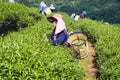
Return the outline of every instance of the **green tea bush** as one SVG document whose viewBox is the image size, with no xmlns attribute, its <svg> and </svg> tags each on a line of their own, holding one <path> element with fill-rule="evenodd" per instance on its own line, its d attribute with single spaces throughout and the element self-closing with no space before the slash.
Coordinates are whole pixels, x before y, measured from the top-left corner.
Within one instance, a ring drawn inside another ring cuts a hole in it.
<svg viewBox="0 0 120 80">
<path fill-rule="evenodd" d="M 71 50 L 69 49 L 65 46 L 52 46 L 49 42 L 45 42 L 45 37 L 52 32 L 53 28 L 51 24 L 47 21 L 46 17 L 42 18 L 40 22 L 35 24 L 34 26 L 25 28 L 24 30 L 19 30 L 19 32 L 11 32 L 9 35 L 5 36 L 0 36 L 0 64 L 1 62 L 0 69 L 0 79 L 11 80 L 11 79 L 16 80 L 83 80 L 85 75 L 83 68 L 81 66 L 80 62 L 71 55 Z M 96 58 L 96 62 L 98 70 L 98 78 L 101 80 L 119 80 L 120 78 L 120 73 L 119 75 L 120 69 L 120 63 L 119 65 L 120 59 L 120 45 L 120 30 L 119 25 L 106 25 L 101 22 L 93 21 L 89 19 L 83 19 L 76 21 L 70 19 L 70 16 L 64 13 L 58 12 L 63 15 L 63 18 L 66 24 L 68 32 L 73 31 L 73 32 L 77 31 L 81 31 L 83 32 L 87 35 L 89 40 L 94 43 L 95 51 L 97 57 Z M 19 25 L 25 25 L 27 21 L 27 25 L 31 25 L 34 24 L 30 22 L 35 19 L 38 20 L 39 18 L 39 14 L 35 15 L 37 13 L 32 13 L 34 10 L 34 8 L 30 9 L 27 8 L 26 13 L 18 16 L 17 11 L 16 13 L 10 12 L 8 12 L 14 15 L 12 16 L 11 17 L 8 13 L 4 14 L 8 16 L 7 18 L 1 14 L 0 15 L 0 20 L 3 25 L 2 21 L 6 20 L 13 22 L 18 21 Z M 30 16 L 25 16 L 26 18 L 22 17 L 27 14 Z M 1 13 L 5 12 L 4 11 L 5 10 L 1 10 L 4 12 L 0 12 Z M 11 21 L 11 18 L 13 18 L 13 21 Z M 27 12 L 31 11 L 28 14 Z M 7 4 L 8 6 L 8 3 L 3 4 Z M 25 6 L 24 9 L 26 8 Z"/>
<path fill-rule="evenodd" d="M 32 27 L 28 27 L 24 29 L 22 29 L 17 32 L 12 32 L 5 36 L 0 36 L 0 64 L 1 62 L 0 69 L 0 79 L 11 80 L 83 80 L 84 73 L 83 72 L 82 67 L 80 64 L 78 59 L 74 58 L 71 54 L 71 50 L 65 46 L 64 45 L 56 46 L 51 45 L 51 43 L 45 41 L 45 37 L 52 32 L 52 31 L 54 27 L 48 22 L 46 18 L 42 18 L 42 20 L 33 26 Z"/>
<path fill-rule="evenodd" d="M 63 14 L 65 18 L 64 18 L 67 25 L 67 28 L 69 32 L 71 31 L 76 32 L 74 31 L 79 31 L 85 33 L 87 36 L 89 41 L 93 43 L 93 45 L 95 48 L 96 58 L 95 56 L 96 61 L 95 62 L 97 65 L 98 70 L 97 71 L 97 77 L 101 80 L 119 80 L 120 78 L 119 71 L 120 73 L 120 59 L 119 61 L 120 55 L 120 26 L 119 24 L 113 25 L 114 24 L 107 25 L 103 24 L 105 23 L 101 21 L 102 22 L 95 21 L 88 19 L 81 19 L 77 21 L 72 20 L 68 19 L 71 17 L 67 16 L 69 15 Z"/>
<path fill-rule="evenodd" d="M 96 58 L 96 62 L 98 69 L 98 76 L 100 80 L 119 80 L 120 78 L 120 73 L 119 75 L 120 69 L 120 58 L 119 60 L 120 56 L 120 28 L 116 26 L 120 26 L 118 25 L 106 25 L 102 23 L 104 22 L 91 21 L 93 20 L 88 19 L 84 19 L 79 21 L 78 22 L 81 27 L 80 28 L 87 33 L 89 37 L 92 38 L 94 37 L 95 38 L 91 40 L 95 45 L 95 52 L 97 56 Z M 94 36 L 92 37 L 89 36 Z M 95 43 L 94 41 L 95 39 Z"/>
<path fill-rule="evenodd" d="M 18 30 L 20 28 L 25 28 L 23 27 L 34 25 L 34 23 L 40 20 L 41 19 L 41 15 L 40 15 L 38 10 L 34 8 L 33 10 L 33 8 L 29 8 L 23 5 L 17 4 L 18 3 L 13 4 L 7 3 L 0 3 L 0 33 L 4 33 L 9 31 L 12 30 Z"/>
</svg>

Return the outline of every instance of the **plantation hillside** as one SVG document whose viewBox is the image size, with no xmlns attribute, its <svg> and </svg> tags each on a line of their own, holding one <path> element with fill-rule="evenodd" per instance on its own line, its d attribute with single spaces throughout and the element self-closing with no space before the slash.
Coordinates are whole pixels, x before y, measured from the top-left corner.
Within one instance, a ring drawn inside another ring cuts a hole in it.
<svg viewBox="0 0 120 80">
<path fill-rule="evenodd" d="M 25 80 L 34 79 L 38 80 L 43 79 L 49 80 L 50 79 L 56 79 L 54 80 L 63 79 L 82 79 L 84 74 L 79 62 L 80 61 L 76 59 L 71 56 L 71 50 L 70 50 L 65 46 L 53 46 L 48 42 L 45 41 L 46 36 L 51 33 L 51 32 L 53 28 L 51 24 L 46 20 L 46 17 L 41 16 L 40 12 L 39 15 L 41 18 L 42 19 L 35 23 L 33 18 L 32 19 L 32 21 L 36 24 L 26 26 L 26 28 L 22 28 L 22 25 L 17 31 L 13 32 L 8 31 L 8 34 L 4 36 L 5 35 L 1 35 L 0 38 L 0 79 L 11 80 L 11 79 L 16 80 L 16 79 L 21 80 Z M 36 10 L 34 11 L 33 8 L 28 8 L 23 5 L 17 4 L 2 3 L 0 6 L 3 7 L 3 8 L 9 6 L 10 12 L 14 12 L 13 13 L 12 15 L 11 13 L 8 14 L 14 17 L 14 15 L 13 14 L 17 13 L 25 11 L 26 13 L 23 14 L 19 16 L 18 14 L 15 15 L 24 18 L 19 20 L 24 20 L 23 22 L 24 23 L 28 22 L 24 19 L 26 16 L 29 22 L 31 19 L 28 19 L 31 16 L 28 16 L 29 11 L 31 12 L 35 12 L 34 14 L 36 15 L 37 14 Z M 2 22 L 3 20 L 6 24 L 10 23 L 11 19 L 9 22 L 4 20 L 4 18 L 0 21 Z M 13 11 L 13 8 L 11 7 L 10 6 L 14 6 L 15 10 L 17 7 L 17 10 Z M 9 12 L 6 8 L 6 10 L 4 9 L 1 13 L 7 11 Z M 24 9 L 19 8 L 19 7 L 23 7 Z M 2 15 L 4 16 L 2 17 L 8 17 L 6 16 Z M 1 22 L 0 26 L 2 24 Z M 27 13 L 26 11 L 27 9 Z"/>
<path fill-rule="evenodd" d="M 82 60 L 76 59 L 76 58 L 72 56 L 72 52 L 70 48 L 69 48 L 64 45 L 53 46 L 52 44 L 48 42 L 47 43 L 45 39 L 47 35 L 51 34 L 52 31 L 54 27 L 47 21 L 46 17 L 40 14 L 38 9 L 33 8 L 29 8 L 23 5 L 18 4 L 0 3 L 0 28 L 2 32 L 5 29 L 9 29 L 9 25 L 10 27 L 11 25 L 10 30 L 7 30 L 8 35 L 4 35 L 4 31 L 1 36 L 0 37 L 0 79 L 3 80 L 3 79 L 8 80 L 43 80 L 41 79 L 50 80 L 88 80 L 85 75 L 85 71 L 82 66 L 83 66 L 83 64 Z M 119 80 L 120 78 L 120 58 L 120 38 L 120 30 L 119 25 L 107 25 L 103 24 L 103 22 L 94 21 L 88 18 L 86 19 L 81 19 L 77 21 L 71 20 L 68 14 L 60 12 L 57 12 L 62 15 L 63 15 L 63 20 L 65 21 L 67 28 L 68 32 L 73 31 L 73 32 L 80 31 L 84 32 L 88 37 L 88 40 L 92 43 L 93 43 L 95 49 L 96 57 L 97 73 L 97 77 L 101 80 Z M 15 23 L 10 22 L 12 21 L 17 23 L 15 24 L 20 27 L 16 31 L 11 31 L 11 29 Z M 23 23 L 27 24 L 25 27 Z M 36 19 L 35 15 L 36 17 L 37 15 L 37 21 Z M 2 27 L 6 27 L 7 28 L 2 28 Z M 7 7 L 8 9 L 4 8 Z M 55 14 L 54 12 L 52 15 Z M 24 12 L 24 14 L 21 13 Z M 10 24 L 8 25 L 5 24 Z"/>
</svg>

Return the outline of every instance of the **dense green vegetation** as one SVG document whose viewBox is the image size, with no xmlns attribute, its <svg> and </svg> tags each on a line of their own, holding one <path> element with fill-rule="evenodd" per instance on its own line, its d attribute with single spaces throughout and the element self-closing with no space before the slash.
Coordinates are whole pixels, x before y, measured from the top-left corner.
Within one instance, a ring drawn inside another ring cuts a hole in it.
<svg viewBox="0 0 120 80">
<path fill-rule="evenodd" d="M 114 27 L 117 25 L 112 25 L 110 26 L 102 24 L 99 22 L 97 22 L 89 20 L 86 20 L 82 21 L 82 20 L 79 22 L 83 29 L 81 29 L 88 33 L 90 33 L 90 37 L 92 33 L 92 35 L 96 41 L 95 46 L 95 50 L 97 57 L 96 56 L 96 61 L 98 69 L 98 76 L 100 80 L 119 80 L 120 78 L 120 74 L 119 76 L 120 68 L 119 70 L 120 64 L 120 59 L 119 61 L 120 55 L 120 28 L 118 27 Z"/>
<path fill-rule="evenodd" d="M 33 26 L 32 25 L 28 25 L 29 27 L 19 29 L 17 32 L 9 32 L 9 34 L 5 36 L 0 35 L 0 80 L 45 80 L 58 80 L 73 79 L 79 80 L 83 78 L 84 76 L 84 74 L 79 62 L 79 60 L 74 58 L 71 54 L 71 50 L 69 49 L 65 46 L 53 46 L 48 42 L 45 41 L 46 36 L 51 33 L 51 32 L 53 28 L 51 24 L 46 20 L 46 17 L 43 17 L 40 21 Z M 16 4 L 15 3 L 14 7 L 16 5 L 17 8 L 18 4 Z M 24 13 L 24 15 L 27 15 L 29 13 Z M 7 4 L 5 3 L 6 6 L 10 4 Z M 19 10 L 15 11 L 17 12 L 18 11 L 19 13 Z M 27 7 L 22 6 L 25 8 Z M 12 7 L 13 4 L 11 4 Z M 34 21 L 34 19 L 31 20 Z M 33 10 L 32 8 L 31 11 Z M 26 22 L 25 20 L 24 22 Z M 21 16 L 22 18 L 22 15 Z"/>
<path fill-rule="evenodd" d="M 81 64 L 78 59 L 74 58 L 71 54 L 71 49 L 70 49 L 63 45 L 61 46 L 53 46 L 48 42 L 45 41 L 45 37 L 49 34 L 50 34 L 53 28 L 51 24 L 47 21 L 46 17 L 42 17 L 37 24 L 36 18 L 35 20 L 33 16 L 29 18 L 28 16 L 27 21 L 25 17 L 27 17 L 29 12 L 33 12 L 36 16 L 41 16 L 39 13 L 38 9 L 35 9 L 35 11 L 33 11 L 33 8 L 28 8 L 23 5 L 18 4 L 14 4 L 2 3 L 1 5 L 5 7 L 9 6 L 10 8 L 5 10 L 8 10 L 5 12 L 2 10 L 0 15 L 0 24 L 1 26 L 3 20 L 7 25 L 11 20 L 7 21 L 5 20 L 8 14 L 7 11 L 13 16 L 15 17 L 18 16 L 18 17 L 21 23 L 28 23 L 27 28 L 22 28 L 20 29 L 16 32 L 9 32 L 9 34 L 5 36 L 0 35 L 0 79 L 11 80 L 11 79 L 16 80 L 24 80 L 37 79 L 35 80 L 43 79 L 50 80 L 48 79 L 57 80 L 67 80 L 65 79 L 72 80 L 84 80 L 85 74 Z M 120 58 L 120 42 L 120 30 L 119 25 L 104 25 L 102 21 L 100 22 L 94 21 L 90 19 L 82 19 L 78 21 L 74 21 L 70 19 L 69 15 L 59 12 L 59 13 L 63 15 L 63 18 L 67 26 L 67 28 L 68 32 L 73 31 L 82 31 L 87 34 L 89 41 L 90 41 L 94 44 L 96 55 L 96 62 L 98 70 L 97 72 L 100 80 L 119 80 L 120 78 Z M 25 9 L 25 10 L 24 14 L 20 13 L 20 11 L 24 10 Z M 13 4 L 15 9 L 11 8 L 10 6 L 13 6 Z M 6 15 L 1 15 L 3 12 L 5 13 L 5 14 Z M 21 8 L 17 8 L 18 5 Z M 19 15 L 19 17 L 17 13 L 18 10 Z M 13 18 L 12 20 L 18 20 Z M 21 27 L 25 27 L 22 24 Z M 30 25 L 34 23 L 36 24 L 32 25 Z M 14 16 L 15 12 L 16 16 Z M 25 15 L 24 17 L 21 16 Z"/>
<path fill-rule="evenodd" d="M 80 14 L 82 13 L 82 11 L 86 10 L 88 14 L 87 17 L 88 17 L 95 20 L 100 20 L 107 21 L 107 22 L 120 24 L 120 7 L 119 3 L 120 5 L 120 0 L 43 0 L 41 1 L 45 1 L 45 2 L 49 7 L 51 3 L 54 3 L 55 6 L 57 11 L 60 11 L 68 13 L 70 16 L 72 12 L 73 13 Z M 16 2 L 24 4 L 31 7 L 35 7 L 39 8 L 40 1 L 38 0 L 15 0 Z"/>
<path fill-rule="evenodd" d="M 16 4 L 4 3 L 0 3 L 0 33 L 6 33 L 11 30 L 18 30 L 19 28 L 23 28 L 29 26 L 34 25 L 34 23 L 35 23 L 41 19 L 41 17 L 39 13 L 38 14 L 38 9 L 33 8 L 33 9 L 31 8 L 30 10 L 29 8 L 24 6 L 25 5 Z"/>
<path fill-rule="evenodd" d="M 11 79 L 15 80 L 16 79 L 24 80 L 35 79 L 39 80 L 40 79 L 47 79 L 45 80 L 54 79 L 56 80 L 61 79 L 74 79 L 78 80 L 82 79 L 83 75 L 82 73 L 82 69 L 80 65 L 78 60 L 72 57 L 70 53 L 71 52 L 67 47 L 63 46 L 53 46 L 49 43 L 44 41 L 47 33 L 48 35 L 51 31 L 52 30 L 50 24 L 43 24 L 48 22 L 45 20 L 41 22 L 32 27 L 27 28 L 18 32 L 14 32 L 4 37 L 1 36 L 0 39 L 0 64 L 1 62 L 0 69 L 0 78 L 9 80 Z"/>
</svg>

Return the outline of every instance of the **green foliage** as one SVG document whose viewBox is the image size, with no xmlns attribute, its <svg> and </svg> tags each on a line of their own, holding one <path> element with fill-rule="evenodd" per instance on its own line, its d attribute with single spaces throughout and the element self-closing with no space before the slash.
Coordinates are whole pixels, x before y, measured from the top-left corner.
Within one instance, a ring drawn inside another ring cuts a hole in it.
<svg viewBox="0 0 120 80">
<path fill-rule="evenodd" d="M 98 22 L 87 19 L 83 19 L 85 20 L 81 20 L 78 22 L 81 27 L 80 26 L 81 30 L 82 30 L 88 34 L 88 36 L 93 39 L 94 40 L 90 40 L 93 41 L 95 44 L 95 51 L 97 56 L 96 58 L 96 62 L 98 69 L 98 76 L 100 80 L 119 80 L 120 78 L 119 71 L 120 73 L 120 63 L 119 65 L 120 59 L 119 61 L 120 55 L 119 56 L 120 52 L 120 28 L 116 26 L 120 26 L 118 25 L 106 25 L 102 23 L 104 22 Z M 92 37 L 89 36 L 94 36 Z M 95 43 L 94 41 L 95 39 Z"/>
<path fill-rule="evenodd" d="M 11 80 L 11 79 L 16 80 L 30 80 L 28 79 L 38 80 L 43 79 L 48 80 L 52 79 L 53 80 L 83 80 L 84 75 L 84 71 L 79 62 L 80 61 L 76 59 L 70 54 L 71 50 L 65 46 L 64 45 L 60 46 L 53 46 L 48 42 L 45 41 L 45 37 L 49 34 L 50 34 L 53 28 L 51 24 L 47 21 L 46 17 L 43 17 L 40 22 L 36 23 L 35 25 L 31 27 L 23 28 L 19 29 L 18 32 L 10 32 L 8 35 L 4 36 L 0 36 L 0 79 Z M 93 21 L 89 19 L 82 19 L 78 21 L 71 20 L 69 16 L 70 15 L 64 14 L 66 13 L 57 12 L 63 15 L 63 18 L 66 24 L 68 32 L 73 31 L 73 32 L 77 31 L 81 31 L 85 33 L 88 37 L 89 40 L 94 43 L 95 51 L 97 56 L 96 58 L 96 62 L 98 69 L 98 76 L 100 80 L 119 80 L 120 78 L 119 71 L 120 73 L 120 63 L 119 65 L 120 59 L 120 51 L 120 42 L 120 31 L 119 24 L 113 25 L 106 25 L 101 21 L 102 22 Z M 17 27 L 14 28 L 17 29 L 21 27 L 31 26 L 41 18 L 39 14 L 37 9 L 32 8 L 28 8 L 23 5 L 16 4 L 0 3 L 0 29 L 3 24 L 2 28 L 7 26 L 7 30 L 13 28 L 12 25 Z M 11 6 L 16 6 L 14 7 Z"/>
<path fill-rule="evenodd" d="M 12 32 L 5 36 L 0 36 L 0 64 L 1 62 L 0 69 L 0 78 L 2 79 L 9 80 L 13 79 L 14 80 L 68 80 L 78 80 L 82 79 L 84 75 L 83 72 L 83 71 L 78 59 L 74 58 L 71 54 L 71 50 L 65 46 L 63 45 L 57 46 L 53 46 L 48 42 L 45 41 L 45 36 L 46 38 L 47 34 L 50 34 L 53 28 L 53 26 L 47 21 L 46 17 L 44 18 L 42 18 L 42 20 L 33 26 L 18 30 L 20 31 L 18 32 Z"/>
<path fill-rule="evenodd" d="M 114 25 L 110 24 L 111 25 L 105 25 L 103 21 L 100 22 L 91 20 L 89 19 L 81 19 L 77 21 L 71 20 L 69 16 L 67 14 L 61 13 L 59 13 L 63 15 L 63 18 L 66 23 L 68 32 L 73 31 L 73 32 L 77 31 L 81 31 L 87 35 L 88 36 L 88 40 L 92 42 L 94 45 L 95 49 L 96 57 L 95 57 L 98 70 L 97 73 L 99 75 L 97 75 L 100 80 L 118 80 L 120 79 L 120 75 L 119 74 L 120 70 L 119 68 L 120 66 L 119 61 L 120 63 L 119 57 L 120 59 L 120 38 L 119 40 L 120 36 L 120 25 L 118 24 Z"/>
<path fill-rule="evenodd" d="M 32 9 L 28 8 L 23 5 L 18 4 L 16 3 L 17 4 L 4 3 L 0 3 L 0 33 L 5 33 L 11 30 L 19 30 L 17 29 L 21 28 L 33 25 L 34 23 L 41 19 L 40 13 L 39 15 L 38 12 L 36 14 L 36 11 L 39 11 L 36 9 Z"/>
</svg>

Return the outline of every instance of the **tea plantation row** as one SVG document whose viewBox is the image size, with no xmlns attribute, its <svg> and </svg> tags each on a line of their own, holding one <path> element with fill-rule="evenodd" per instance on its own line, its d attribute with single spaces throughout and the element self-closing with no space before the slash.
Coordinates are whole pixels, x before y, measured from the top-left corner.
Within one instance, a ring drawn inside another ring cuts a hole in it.
<svg viewBox="0 0 120 80">
<path fill-rule="evenodd" d="M 51 24 L 46 20 L 46 17 L 43 17 L 40 21 L 33 26 L 29 25 L 28 26 L 27 28 L 22 28 L 20 29 L 16 32 L 9 32 L 9 34 L 5 36 L 0 35 L 0 80 L 67 80 L 65 79 L 72 80 L 78 80 L 83 79 L 84 75 L 83 70 L 80 63 L 79 64 L 79 60 L 75 58 L 71 55 L 71 50 L 65 46 L 53 46 L 48 42 L 45 41 L 46 36 L 51 33 L 51 32 L 53 28 Z M 25 16 L 27 13 L 26 11 L 26 14 L 24 13 Z"/>
<path fill-rule="evenodd" d="M 11 80 L 11 79 L 16 80 L 28 80 L 33 79 L 40 80 L 38 79 L 49 80 L 67 80 L 65 79 L 72 80 L 84 80 L 84 74 L 85 74 L 81 64 L 80 65 L 79 60 L 75 59 L 71 54 L 71 50 L 65 46 L 64 45 L 60 46 L 53 46 L 48 42 L 45 41 L 45 37 L 49 34 L 50 34 L 53 28 L 51 24 L 47 22 L 46 17 L 40 18 L 42 17 L 41 16 L 37 11 L 39 10 L 36 9 L 34 10 L 30 8 L 25 7 L 24 5 L 3 3 L 2 5 L 6 5 L 4 7 L 0 8 L 0 25 L 1 32 L 4 28 L 2 27 L 7 27 L 4 29 L 8 29 L 9 25 L 13 23 L 10 20 L 17 21 L 16 24 L 19 28 L 28 26 L 30 27 L 18 29 L 17 28 L 18 32 L 10 32 L 8 35 L 4 36 L 0 36 L 0 79 Z M 119 70 L 120 64 L 120 42 L 120 30 L 119 25 L 106 25 L 101 22 L 93 21 L 89 19 L 84 19 L 77 21 L 72 21 L 68 15 L 64 13 L 59 13 L 63 15 L 63 18 L 66 23 L 68 32 L 73 31 L 83 31 L 88 37 L 89 41 L 90 41 L 94 44 L 96 56 L 96 62 L 98 70 L 97 72 L 99 80 L 119 80 L 120 78 L 120 74 L 119 76 L 120 68 Z M 5 7 L 9 8 L 11 6 L 15 6 L 10 8 L 9 13 L 3 11 L 7 8 L 3 8 Z M 19 6 L 18 5 L 22 7 L 16 9 L 15 5 L 16 6 Z M 38 21 L 40 22 L 36 23 L 33 27 L 33 24 Z M 13 12 L 13 16 L 9 15 L 10 14 L 12 14 Z M 22 10 L 24 10 L 24 13 L 22 13 Z M 26 26 L 23 25 L 25 22 Z M 41 21 L 39 19 L 41 18 Z"/>
<path fill-rule="evenodd" d="M 85 20 L 81 20 L 76 24 L 80 24 L 79 25 L 77 28 L 78 29 L 80 25 L 81 31 L 82 30 L 86 33 L 87 33 L 88 36 L 91 42 L 92 41 L 94 43 L 96 56 L 95 59 L 96 57 L 96 62 L 98 70 L 97 72 L 97 76 L 98 76 L 100 80 L 119 80 L 120 78 L 120 67 L 119 69 L 120 65 L 120 27 L 119 27 L 120 25 L 106 25 L 102 23 L 104 22 L 99 22 L 90 20 L 88 19 L 83 19 Z"/>
</svg>

